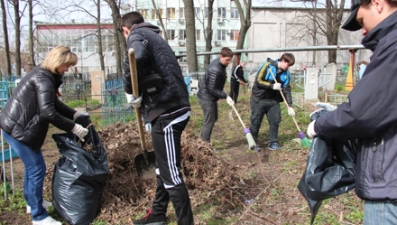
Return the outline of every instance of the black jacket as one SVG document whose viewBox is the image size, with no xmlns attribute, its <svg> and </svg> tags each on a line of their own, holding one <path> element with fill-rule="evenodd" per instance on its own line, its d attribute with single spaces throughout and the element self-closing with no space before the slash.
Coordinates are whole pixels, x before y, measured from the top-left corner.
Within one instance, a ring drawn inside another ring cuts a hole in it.
<svg viewBox="0 0 397 225">
<path fill-rule="evenodd" d="M 220 99 L 227 99 L 227 94 L 223 91 L 227 76 L 226 73 L 226 67 L 220 61 L 220 57 L 212 61 L 208 67 L 205 74 L 200 83 L 199 90 L 197 95 L 199 99 L 210 101 L 216 101 Z"/>
<path fill-rule="evenodd" d="M 232 71 L 231 80 L 232 81 L 240 82 L 241 81 L 245 83 L 247 83 L 247 82 L 244 77 L 244 73 L 243 68 L 240 63 L 239 65 L 235 66 Z"/>
<path fill-rule="evenodd" d="M 348 96 L 348 101 L 339 105 L 336 110 L 323 115 L 316 120 L 314 128 L 318 135 L 321 137 L 344 140 L 353 139 L 358 139 L 358 146 L 356 168 L 356 193 L 361 198 L 367 200 L 397 202 L 397 196 L 397 97 L 397 66 L 396 62 L 397 56 L 397 11 L 385 19 L 366 35 L 361 43 L 367 48 L 373 50 L 371 61 L 368 65 L 361 80 L 357 84 Z"/>
<path fill-rule="evenodd" d="M 268 99 L 275 100 L 279 102 L 284 101 L 279 90 L 273 90 L 273 85 L 275 82 L 273 76 L 273 74 L 279 84 L 281 82 L 282 90 L 283 94 L 286 99 L 287 103 L 292 107 L 292 100 L 290 82 L 290 74 L 288 70 L 286 71 L 277 72 L 278 70 L 278 60 L 274 61 L 268 58 L 268 61 L 260 66 L 259 70 L 258 70 L 252 90 L 252 98 L 257 102 L 262 99 Z"/>
<path fill-rule="evenodd" d="M 56 94 L 57 89 L 62 83 L 60 74 L 54 74 L 38 65 L 22 79 L 16 88 L 0 114 L 0 126 L 4 131 L 15 139 L 21 142 L 31 148 L 35 151 L 39 151 L 45 139 L 48 129 L 50 123 L 62 130 L 69 131 L 74 128 L 73 116 L 76 111 L 62 103 L 58 98 Z"/>
<path fill-rule="evenodd" d="M 157 73 L 162 77 L 162 88 L 161 92 L 150 96 L 144 94 L 141 109 L 145 122 L 151 122 L 163 113 L 184 108 L 190 110 L 189 96 L 182 72 L 175 55 L 168 43 L 159 35 L 160 29 L 156 26 L 149 23 L 141 23 L 133 26 L 127 40 L 127 48 L 133 48 L 135 52 L 138 78 L 138 82 L 150 74 Z M 132 94 L 132 88 L 129 62 L 128 57 L 128 50 L 127 50 L 126 57 L 124 64 L 124 88 L 126 93 Z"/>
</svg>

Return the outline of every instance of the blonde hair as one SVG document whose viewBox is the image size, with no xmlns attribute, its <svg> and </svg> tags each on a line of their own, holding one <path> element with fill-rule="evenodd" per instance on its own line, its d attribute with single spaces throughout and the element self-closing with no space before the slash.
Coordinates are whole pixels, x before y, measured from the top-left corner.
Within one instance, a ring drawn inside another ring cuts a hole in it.
<svg viewBox="0 0 397 225">
<path fill-rule="evenodd" d="M 62 45 L 59 45 L 52 49 L 47 56 L 41 66 L 42 68 L 46 69 L 55 74 L 58 73 L 57 68 L 63 65 L 69 66 L 73 66 L 77 64 L 78 58 L 76 54 L 72 52 L 71 52 L 70 48 Z"/>
</svg>

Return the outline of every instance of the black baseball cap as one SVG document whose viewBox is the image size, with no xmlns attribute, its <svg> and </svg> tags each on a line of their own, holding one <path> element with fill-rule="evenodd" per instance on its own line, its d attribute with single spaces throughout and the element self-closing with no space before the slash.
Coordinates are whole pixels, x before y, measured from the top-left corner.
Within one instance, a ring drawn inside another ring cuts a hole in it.
<svg viewBox="0 0 397 225">
<path fill-rule="evenodd" d="M 352 0 L 351 3 L 351 12 L 347 19 L 345 21 L 342 26 L 343 29 L 351 31 L 356 31 L 361 29 L 362 28 L 360 24 L 359 25 L 356 19 L 356 18 L 358 10 L 361 4 L 367 1 L 368 0 Z"/>
</svg>

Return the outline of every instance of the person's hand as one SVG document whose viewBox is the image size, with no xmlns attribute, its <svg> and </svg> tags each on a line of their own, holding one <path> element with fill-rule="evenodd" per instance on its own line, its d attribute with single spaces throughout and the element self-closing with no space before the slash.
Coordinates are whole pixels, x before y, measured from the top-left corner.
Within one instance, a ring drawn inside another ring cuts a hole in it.
<svg viewBox="0 0 397 225">
<path fill-rule="evenodd" d="M 336 106 L 335 106 L 329 103 L 322 102 L 318 102 L 314 105 L 320 108 L 322 108 L 326 110 L 327 111 L 333 111 L 338 107 Z"/>
<path fill-rule="evenodd" d="M 314 129 L 315 120 L 311 122 L 308 126 L 307 130 L 307 134 L 309 138 L 313 138 L 313 137 L 317 136 L 317 135 Z"/>
<path fill-rule="evenodd" d="M 275 83 L 272 85 L 272 89 L 275 90 L 281 91 L 279 90 L 283 89 L 281 88 L 281 84 L 279 83 Z"/>
<path fill-rule="evenodd" d="M 141 105 L 142 100 L 142 96 L 137 97 L 139 98 L 134 98 L 134 96 L 130 94 L 126 93 L 126 95 L 127 103 L 131 104 L 134 108 L 139 108 Z"/>
<path fill-rule="evenodd" d="M 293 108 L 291 107 L 289 107 L 288 110 L 288 115 L 291 116 L 295 116 L 295 112 Z"/>
<path fill-rule="evenodd" d="M 84 111 L 76 111 L 76 112 L 73 116 L 73 120 L 76 120 L 78 117 L 83 116 L 89 116 L 88 112 Z"/>
<path fill-rule="evenodd" d="M 233 107 L 234 103 L 233 99 L 229 96 L 227 96 L 226 101 L 231 107 L 232 105 Z"/>
<path fill-rule="evenodd" d="M 87 129 L 83 127 L 79 124 L 76 123 L 73 128 L 72 131 L 80 140 L 84 142 L 84 138 L 88 133 L 88 129 Z"/>
<path fill-rule="evenodd" d="M 240 85 L 245 84 L 243 81 L 239 81 L 239 83 Z"/>
<path fill-rule="evenodd" d="M 152 124 L 150 123 L 146 123 L 145 126 L 145 130 L 150 133 L 151 133 L 152 129 Z"/>
</svg>

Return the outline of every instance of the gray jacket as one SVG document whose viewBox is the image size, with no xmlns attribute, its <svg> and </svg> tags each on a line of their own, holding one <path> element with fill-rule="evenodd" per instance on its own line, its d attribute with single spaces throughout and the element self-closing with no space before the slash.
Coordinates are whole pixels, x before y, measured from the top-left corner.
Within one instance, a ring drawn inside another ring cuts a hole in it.
<svg viewBox="0 0 397 225">
<path fill-rule="evenodd" d="M 362 78 L 357 84 L 348 96 L 349 101 L 339 105 L 336 110 L 323 115 L 316 120 L 314 128 L 317 133 L 320 137 L 325 137 L 344 140 L 353 139 L 358 139 L 358 146 L 356 168 L 356 192 L 359 197 L 366 200 L 396 202 L 397 198 L 397 89 L 397 65 L 395 61 L 397 57 L 397 11 L 383 21 L 370 32 L 366 36 L 362 42 L 365 47 L 373 51 L 370 64 L 368 65 Z"/>
</svg>

